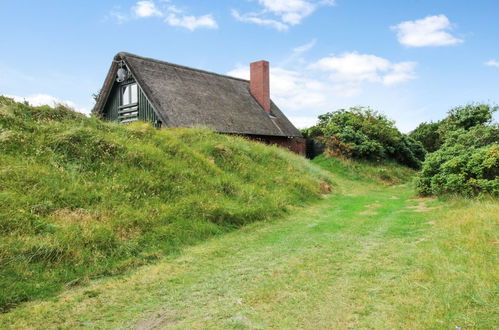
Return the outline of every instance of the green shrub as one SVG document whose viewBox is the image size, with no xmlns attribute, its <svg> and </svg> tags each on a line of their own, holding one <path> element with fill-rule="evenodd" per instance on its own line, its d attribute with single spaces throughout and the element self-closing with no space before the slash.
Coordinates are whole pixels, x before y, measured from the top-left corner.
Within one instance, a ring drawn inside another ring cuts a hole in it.
<svg viewBox="0 0 499 330">
<path fill-rule="evenodd" d="M 474 196 L 485 193 L 499 196 L 499 128 L 496 124 L 489 126 L 475 126 L 468 130 L 460 129 L 448 134 L 445 144 L 437 151 L 428 155 L 417 178 L 417 188 L 420 193 L 425 195 L 436 194 L 460 194 L 468 196 Z"/>
<path fill-rule="evenodd" d="M 486 104 L 469 104 L 451 109 L 446 118 L 437 123 L 420 125 L 411 135 L 430 146 L 435 151 L 427 156 L 417 180 L 417 188 L 420 193 L 425 195 L 436 194 L 459 194 L 469 196 L 485 194 L 499 195 L 499 162 L 498 158 L 499 128 L 497 124 L 492 123 L 493 115 L 499 108 Z"/>
<path fill-rule="evenodd" d="M 402 133 L 395 127 L 394 122 L 383 115 L 368 108 L 358 108 L 342 109 L 319 116 L 319 124 L 304 131 L 305 136 L 320 140 L 326 146 L 326 154 L 333 156 L 339 156 L 378 161 L 385 160 L 392 160 L 415 169 L 419 168 L 425 155 L 425 151 L 421 143 Z"/>
<path fill-rule="evenodd" d="M 431 122 L 429 123 L 423 122 L 414 130 L 408 135 L 415 140 L 420 142 L 427 152 L 433 152 L 439 149 L 443 143 L 443 138 L 440 132 L 440 128 L 441 122 Z"/>
<path fill-rule="evenodd" d="M 447 148 L 448 147 L 454 145 L 458 145 L 475 148 L 478 147 L 483 147 L 495 143 L 499 142 L 499 124 L 492 124 L 488 126 L 475 126 L 468 130 L 460 129 L 453 131 L 447 132 L 445 142 Z"/>
<path fill-rule="evenodd" d="M 0 96 L 0 312 L 20 302 L 53 295 L 65 286 L 83 282 L 92 277 L 118 273 L 176 251 L 182 247 L 252 222 L 282 215 L 293 205 L 300 205 L 319 197 L 327 175 L 304 159 L 280 148 L 267 146 L 241 138 L 217 134 L 206 130 L 188 129 L 157 130 L 147 123 L 120 125 L 85 117 L 65 107 L 32 107 Z"/>
<path fill-rule="evenodd" d="M 482 104 L 478 103 L 474 104 L 473 103 L 462 106 L 455 107 L 448 111 L 448 115 L 442 122 L 440 126 L 441 134 L 445 135 L 446 133 L 461 129 L 467 130 L 477 126 L 482 126 L 490 124 L 492 121 L 493 115 L 499 108 L 499 107 L 486 104 Z"/>
<path fill-rule="evenodd" d="M 448 111 L 446 118 L 438 122 L 422 123 L 408 135 L 412 138 L 420 142 L 428 152 L 433 152 L 437 150 L 450 138 L 463 130 L 468 130 L 475 127 L 489 126 L 492 122 L 493 114 L 499 109 L 498 107 L 485 104 L 476 103 L 455 107 Z"/>
</svg>

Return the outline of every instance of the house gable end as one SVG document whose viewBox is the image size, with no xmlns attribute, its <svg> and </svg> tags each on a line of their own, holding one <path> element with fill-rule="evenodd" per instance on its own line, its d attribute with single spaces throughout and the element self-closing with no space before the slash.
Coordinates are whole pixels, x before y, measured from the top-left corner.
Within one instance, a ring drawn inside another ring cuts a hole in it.
<svg viewBox="0 0 499 330">
<path fill-rule="evenodd" d="M 157 126 L 168 125 L 168 123 L 164 116 L 157 112 L 146 93 L 142 87 L 140 82 L 136 77 L 132 68 L 128 62 L 118 54 L 114 59 L 105 81 L 98 100 L 95 107 L 95 113 L 99 114 L 103 119 L 111 121 L 120 121 L 121 99 L 121 88 L 126 85 L 135 83 L 137 86 L 137 102 L 138 120 L 150 122 Z M 131 74 L 129 78 L 122 82 L 117 82 L 116 77 L 118 69 L 118 63 L 122 61 L 122 59 L 126 67 Z"/>
</svg>

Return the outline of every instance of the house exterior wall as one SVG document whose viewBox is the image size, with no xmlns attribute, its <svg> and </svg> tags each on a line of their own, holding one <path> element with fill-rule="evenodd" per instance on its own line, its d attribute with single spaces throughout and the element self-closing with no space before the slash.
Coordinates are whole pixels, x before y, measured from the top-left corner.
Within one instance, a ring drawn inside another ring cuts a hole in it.
<svg viewBox="0 0 499 330">
<path fill-rule="evenodd" d="M 103 112 L 103 119 L 110 121 L 118 121 L 118 113 L 120 102 L 119 86 L 116 83 L 113 87 L 109 96 Z"/>
<path fill-rule="evenodd" d="M 158 126 L 157 122 L 159 119 L 150 103 L 147 99 L 139 85 L 138 90 L 138 107 L 139 111 L 138 116 L 139 120 L 150 122 L 157 127 L 160 127 L 161 125 Z"/>
<path fill-rule="evenodd" d="M 115 83 L 108 98 L 107 102 L 104 108 L 103 115 L 103 119 L 111 121 L 118 121 L 119 114 L 120 100 L 120 90 L 121 86 L 135 82 L 133 80 L 129 80 L 123 83 Z M 137 86 L 138 94 L 138 120 L 150 122 L 157 126 L 158 117 L 154 111 L 152 106 L 147 99 L 140 86 Z"/>
</svg>

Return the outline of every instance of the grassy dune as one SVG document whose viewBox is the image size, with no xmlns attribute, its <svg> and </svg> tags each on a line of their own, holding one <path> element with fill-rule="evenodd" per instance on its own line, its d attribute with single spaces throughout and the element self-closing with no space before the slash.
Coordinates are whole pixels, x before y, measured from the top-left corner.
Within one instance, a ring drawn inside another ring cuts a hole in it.
<svg viewBox="0 0 499 330">
<path fill-rule="evenodd" d="M 241 138 L 216 134 L 206 130 L 179 129 L 157 130 L 144 123 L 122 126 L 84 117 L 64 107 L 31 107 L 0 96 L 0 311 L 5 311 L 23 301 L 53 296 L 62 290 L 107 275 L 115 275 L 178 251 L 182 247 L 253 222 L 283 216 L 292 206 L 302 205 L 321 196 L 321 187 L 327 187 L 325 174 L 302 158 L 280 149 L 251 142 Z"/>
<path fill-rule="evenodd" d="M 406 169 L 318 158 L 315 162 L 330 171 L 335 184 L 333 193 L 310 206 L 296 210 L 283 218 L 246 225 L 240 229 L 184 249 L 180 254 L 165 257 L 153 265 L 147 265 L 118 278 L 104 278 L 93 281 L 87 286 L 70 289 L 53 299 L 28 303 L 0 316 L 0 327 L 11 328 L 220 328 L 240 328 L 431 329 L 490 329 L 496 327 L 499 319 L 497 311 L 497 242 L 499 205 L 495 199 L 473 200 L 459 199 L 441 200 L 417 197 L 410 183 L 399 174 Z"/>
</svg>

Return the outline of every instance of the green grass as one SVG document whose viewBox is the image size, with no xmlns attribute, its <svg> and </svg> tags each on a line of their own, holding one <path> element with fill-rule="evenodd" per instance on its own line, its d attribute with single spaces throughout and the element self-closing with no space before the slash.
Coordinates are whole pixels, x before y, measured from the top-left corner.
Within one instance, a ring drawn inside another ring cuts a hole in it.
<svg viewBox="0 0 499 330">
<path fill-rule="evenodd" d="M 343 178 L 353 181 L 366 182 L 366 181 L 380 183 L 386 185 L 405 183 L 411 181 L 416 172 L 408 167 L 397 164 L 396 162 L 384 161 L 377 163 L 373 163 L 368 161 L 337 158 L 332 158 L 321 155 L 313 159 L 314 163 L 331 172 L 335 175 L 339 175 Z"/>
<path fill-rule="evenodd" d="M 317 200 L 326 186 L 326 175 L 302 158 L 275 147 L 269 147 L 240 138 L 216 134 L 207 130 L 187 129 L 157 130 L 145 123 L 123 126 L 85 117 L 64 107 L 33 107 L 0 97 L 0 313 L 22 302 L 54 296 L 62 290 L 102 276 L 119 274 L 167 255 L 177 253 L 183 247 L 237 228 L 249 223 L 282 216 L 294 206 Z"/>
<path fill-rule="evenodd" d="M 0 327 L 11 328 L 151 328 L 265 328 L 414 329 L 490 329 L 498 326 L 497 304 L 497 230 L 499 206 L 495 199 L 472 200 L 460 199 L 441 200 L 416 197 L 410 183 L 382 184 L 386 175 L 376 176 L 380 167 L 320 158 L 314 161 L 330 171 L 336 186 L 333 194 L 310 206 L 296 210 L 284 218 L 249 224 L 237 230 L 182 250 L 179 254 L 165 257 L 155 264 L 145 266 L 120 277 L 97 279 L 86 286 L 71 289 L 52 299 L 27 303 L 0 316 Z M 367 178 L 361 179 L 349 170 L 359 165 Z M 397 176 L 389 170 L 388 176 Z"/>
</svg>

